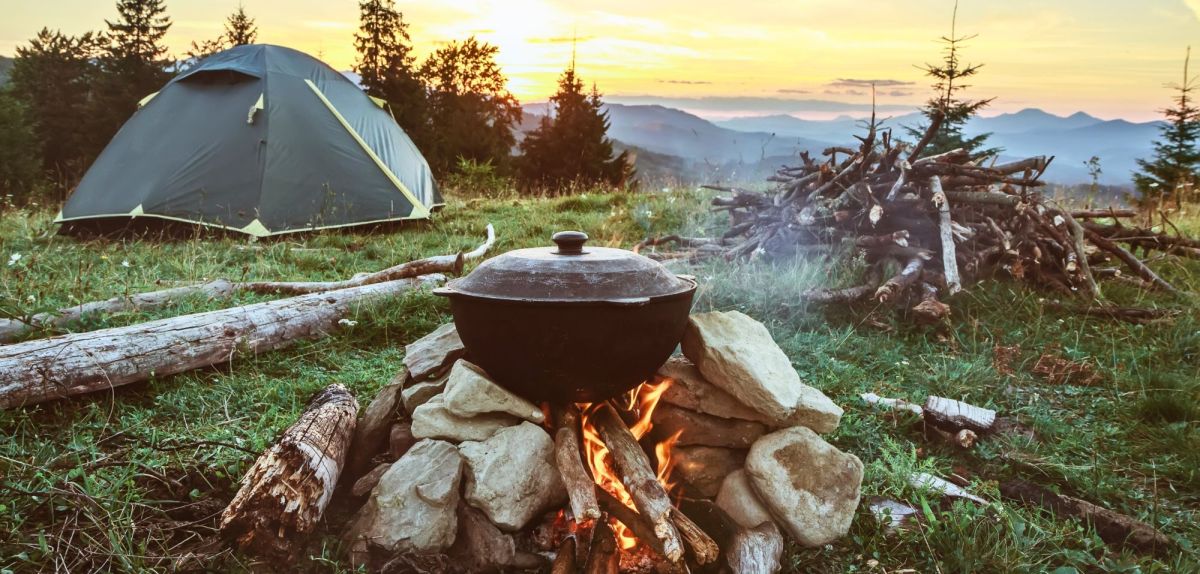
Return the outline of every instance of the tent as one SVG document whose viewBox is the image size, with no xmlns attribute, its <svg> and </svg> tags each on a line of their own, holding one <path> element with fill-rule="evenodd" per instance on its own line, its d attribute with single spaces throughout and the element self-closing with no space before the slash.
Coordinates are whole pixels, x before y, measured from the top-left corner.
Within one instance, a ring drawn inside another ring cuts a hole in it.
<svg viewBox="0 0 1200 574">
<path fill-rule="evenodd" d="M 343 75 L 313 57 L 285 47 L 269 45 L 243 45 L 209 56 L 145 99 L 92 165 L 55 220 L 68 229 L 93 224 L 122 225 L 141 218 L 179 221 L 226 229 L 261 237 L 293 232 L 402 220 L 425 218 L 443 203 L 426 161 L 381 102 L 373 99 Z"/>
</svg>

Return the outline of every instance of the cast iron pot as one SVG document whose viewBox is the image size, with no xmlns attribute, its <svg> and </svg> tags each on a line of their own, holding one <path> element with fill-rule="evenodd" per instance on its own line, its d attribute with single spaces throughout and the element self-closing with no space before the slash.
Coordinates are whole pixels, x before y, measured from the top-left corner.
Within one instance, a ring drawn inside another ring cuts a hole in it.
<svg viewBox="0 0 1200 574">
<path fill-rule="evenodd" d="M 557 247 L 514 250 L 486 261 L 469 274 L 433 292 L 449 298 L 455 325 L 471 360 L 489 374 L 498 384 L 536 403 L 595 402 L 614 397 L 649 379 L 669 357 L 683 336 L 696 287 L 695 279 L 670 273 L 659 263 L 626 250 L 586 246 L 587 234 L 566 230 L 553 235 Z"/>
</svg>

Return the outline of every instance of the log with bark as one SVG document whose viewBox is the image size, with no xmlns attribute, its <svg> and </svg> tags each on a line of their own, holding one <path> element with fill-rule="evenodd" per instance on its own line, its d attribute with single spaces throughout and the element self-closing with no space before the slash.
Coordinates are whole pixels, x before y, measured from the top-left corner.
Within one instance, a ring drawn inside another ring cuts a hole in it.
<svg viewBox="0 0 1200 574">
<path fill-rule="evenodd" d="M 1046 508 L 1059 516 L 1079 518 L 1094 527 L 1098 535 L 1108 544 L 1127 547 L 1142 553 L 1162 553 L 1174 547 L 1172 540 L 1148 524 L 1128 516 L 1077 498 L 1053 492 L 1039 485 L 1021 480 L 1000 482 L 999 489 L 1002 496 L 1009 499 Z"/>
<path fill-rule="evenodd" d="M 285 431 L 279 440 L 260 456 L 242 479 L 241 487 L 220 517 L 220 532 L 222 537 L 234 544 L 242 551 L 263 559 L 288 563 L 298 555 L 304 541 L 315 529 L 335 490 L 354 429 L 358 403 L 343 385 L 332 385 L 313 396 L 298 420 Z"/>
<path fill-rule="evenodd" d="M 598 431 L 614 462 L 615 469 L 639 513 L 651 526 L 655 543 L 661 547 L 664 556 L 672 563 L 679 563 L 684 553 L 683 541 L 672 519 L 673 506 L 665 489 L 658 481 L 656 474 L 636 439 L 614 409 L 606 403 L 596 406 L 589 419 Z"/>
<path fill-rule="evenodd" d="M 26 319 L 0 319 L 0 343 L 10 342 L 31 331 L 45 328 L 60 329 L 85 317 L 97 314 L 109 314 L 131 311 L 145 311 L 163 308 L 187 297 L 202 296 L 212 299 L 227 299 L 235 292 L 235 284 L 223 279 L 219 279 L 202 284 L 178 287 L 127 296 L 119 296 L 102 301 L 90 302 L 60 309 L 50 313 L 40 313 Z"/>
<path fill-rule="evenodd" d="M 771 574 L 780 570 L 780 560 L 784 547 L 784 538 L 776 525 L 772 522 L 768 521 L 752 529 L 742 529 L 734 537 L 727 555 L 727 563 L 734 574 Z"/>
<path fill-rule="evenodd" d="M 554 435 L 556 464 L 568 493 L 573 516 L 579 522 L 600 517 L 600 509 L 597 502 L 597 486 L 585 467 L 581 455 L 583 451 L 580 433 L 580 414 L 576 405 L 569 405 L 555 411 L 555 418 L 558 425 Z"/>
<path fill-rule="evenodd" d="M 300 340 L 324 337 L 339 328 L 339 322 L 347 318 L 356 307 L 443 282 L 442 275 L 428 275 L 324 293 L 308 295 L 153 321 L 146 323 L 0 346 L 0 408 L 12 408 L 94 392 L 111 390 L 119 386 L 227 362 L 239 356 L 254 355 L 288 346 Z"/>
</svg>

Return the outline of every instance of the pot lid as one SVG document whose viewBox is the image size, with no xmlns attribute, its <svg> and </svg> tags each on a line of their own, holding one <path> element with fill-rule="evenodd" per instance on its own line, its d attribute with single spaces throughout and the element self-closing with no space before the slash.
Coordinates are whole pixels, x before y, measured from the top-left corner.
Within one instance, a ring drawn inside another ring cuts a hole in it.
<svg viewBox="0 0 1200 574">
<path fill-rule="evenodd" d="M 450 283 L 449 287 L 453 292 L 465 295 L 497 299 L 536 301 L 605 301 L 632 302 L 687 292 L 694 288 L 694 282 L 676 276 L 658 262 L 626 250 L 585 245 L 588 235 L 578 231 L 560 231 L 551 238 L 557 246 L 521 249 L 508 252 L 483 262 L 467 276 Z"/>
</svg>

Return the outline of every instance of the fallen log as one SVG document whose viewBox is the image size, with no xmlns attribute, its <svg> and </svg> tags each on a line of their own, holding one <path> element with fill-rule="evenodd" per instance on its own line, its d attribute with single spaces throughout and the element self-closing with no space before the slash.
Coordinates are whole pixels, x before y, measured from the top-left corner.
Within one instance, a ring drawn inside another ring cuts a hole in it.
<svg viewBox="0 0 1200 574">
<path fill-rule="evenodd" d="M 129 311 L 143 311 L 161 308 L 172 304 L 185 297 L 201 295 L 211 298 L 229 298 L 236 288 L 230 281 L 219 279 L 202 284 L 184 286 L 138 294 L 114 297 L 107 300 L 91 302 L 60 309 L 54 312 L 41 313 L 34 315 L 27 320 L 15 319 L 0 319 L 0 343 L 9 342 L 32 330 L 47 328 L 61 328 L 92 314 L 104 313 L 108 314 Z"/>
<path fill-rule="evenodd" d="M 657 477 L 636 439 L 614 409 L 609 404 L 600 404 L 589 419 L 598 431 L 609 450 L 622 483 L 630 495 L 639 513 L 652 526 L 654 537 L 663 549 L 663 554 L 670 562 L 678 564 L 682 558 L 684 550 L 682 540 L 672 520 L 673 506 L 664 487 L 658 482 Z"/>
<path fill-rule="evenodd" d="M 334 492 L 354 429 L 358 404 L 344 386 L 335 383 L 313 396 L 298 420 L 285 431 L 279 440 L 260 456 L 243 478 L 239 490 L 220 517 L 220 535 L 242 551 L 260 558 L 288 563 L 298 555 L 304 541 L 315 529 Z"/>
<path fill-rule="evenodd" d="M 877 289 L 873 297 L 883 303 L 887 303 L 895 298 L 902 292 L 913 284 L 920 275 L 923 267 L 924 260 L 919 257 L 914 257 L 909 260 L 898 274 L 894 276 Z"/>
<path fill-rule="evenodd" d="M 336 329 L 356 305 L 372 302 L 445 280 L 440 274 L 370 285 L 158 320 L 140 324 L 0 346 L 0 408 L 12 408 L 104 390 L 157 377 L 162 377 L 230 361 L 237 356 L 252 355 L 285 347 L 299 340 L 323 337 Z"/>
<path fill-rule="evenodd" d="M 595 482 L 586 469 L 580 455 L 583 451 L 579 432 L 580 416 L 577 406 L 570 405 L 556 413 L 557 429 L 554 436 L 556 465 L 567 490 L 572 512 L 576 522 L 583 522 L 587 520 L 600 518 L 600 511 L 597 501 L 597 488 Z"/>
<path fill-rule="evenodd" d="M 1088 239 L 1098 247 L 1112 254 L 1126 264 L 1129 268 L 1143 279 L 1158 288 L 1173 293 L 1179 293 L 1176 288 L 1161 278 L 1148 267 L 1129 252 L 1091 229 L 1084 229 L 1085 233 Z"/>
<path fill-rule="evenodd" d="M 1041 506 L 1060 516 L 1079 518 L 1094 527 L 1102 540 L 1111 545 L 1126 547 L 1142 553 L 1160 553 L 1168 550 L 1173 546 L 1172 540 L 1148 524 L 1131 517 L 1074 497 L 1055 493 L 1039 485 L 1021 480 L 1000 482 L 999 489 L 1002 496 L 1012 500 Z"/>
</svg>

